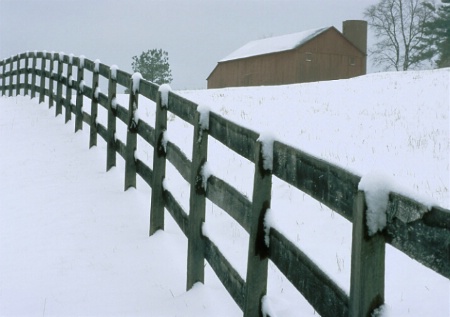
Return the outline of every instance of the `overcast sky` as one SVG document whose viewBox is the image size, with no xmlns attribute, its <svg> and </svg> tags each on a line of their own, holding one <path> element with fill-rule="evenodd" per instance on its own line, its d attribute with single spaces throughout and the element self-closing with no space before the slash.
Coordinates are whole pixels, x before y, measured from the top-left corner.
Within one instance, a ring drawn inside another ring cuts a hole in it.
<svg viewBox="0 0 450 317">
<path fill-rule="evenodd" d="M 168 52 L 173 78 L 172 89 L 191 89 L 206 88 L 206 79 L 219 60 L 249 41 L 266 37 L 292 33 L 325 26 L 335 26 L 338 30 L 342 30 L 342 20 L 363 19 L 363 10 L 379 0 L 201 0 L 26 0 L 0 0 L 0 60 L 25 51 L 43 50 L 84 55 L 92 60 L 99 59 L 104 63 L 109 65 L 116 64 L 121 69 L 131 72 L 131 57 L 149 49 L 162 48 Z"/>
</svg>

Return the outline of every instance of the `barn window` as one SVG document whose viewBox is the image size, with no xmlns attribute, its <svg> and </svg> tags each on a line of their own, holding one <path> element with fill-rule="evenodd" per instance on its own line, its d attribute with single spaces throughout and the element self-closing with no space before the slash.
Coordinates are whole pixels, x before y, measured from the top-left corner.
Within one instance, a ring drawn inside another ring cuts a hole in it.
<svg viewBox="0 0 450 317">
<path fill-rule="evenodd" d="M 349 65 L 354 66 L 356 65 L 356 61 L 355 57 L 349 57 Z"/>
<path fill-rule="evenodd" d="M 307 62 L 311 62 L 312 60 L 312 53 L 308 52 L 306 53 L 305 54 L 305 59 Z"/>
</svg>

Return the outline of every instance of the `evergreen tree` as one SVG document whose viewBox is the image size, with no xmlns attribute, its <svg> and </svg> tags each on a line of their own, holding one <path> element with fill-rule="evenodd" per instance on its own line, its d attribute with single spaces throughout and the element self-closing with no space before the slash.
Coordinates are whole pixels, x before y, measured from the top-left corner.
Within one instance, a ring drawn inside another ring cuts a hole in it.
<svg viewBox="0 0 450 317">
<path fill-rule="evenodd" d="M 160 49 L 154 49 L 142 52 L 140 56 L 133 56 L 132 68 L 134 72 L 140 72 L 143 78 L 152 82 L 159 85 L 172 82 L 172 78 L 170 66 L 168 60 L 168 53 Z"/>
<path fill-rule="evenodd" d="M 438 68 L 450 67 L 450 4 L 443 4 L 446 3 L 450 3 L 449 0 L 443 1 L 441 6 L 437 7 L 431 3 L 425 4 L 435 13 L 432 19 L 424 24 L 425 34 L 428 38 L 424 43 L 428 48 L 428 54 L 432 56 L 437 56 L 436 64 Z"/>
</svg>

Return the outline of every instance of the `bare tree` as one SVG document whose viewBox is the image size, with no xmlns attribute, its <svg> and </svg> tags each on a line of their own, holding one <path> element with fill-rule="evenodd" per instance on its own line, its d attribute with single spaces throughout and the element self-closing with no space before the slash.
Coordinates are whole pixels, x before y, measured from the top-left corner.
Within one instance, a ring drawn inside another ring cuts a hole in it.
<svg viewBox="0 0 450 317">
<path fill-rule="evenodd" d="M 394 68 L 396 71 L 418 68 L 422 63 L 430 58 L 425 45 L 423 45 L 426 36 L 424 33 L 424 24 L 431 19 L 433 14 L 429 7 L 425 5 L 426 1 L 422 0 L 381 0 L 378 4 L 372 5 L 365 10 L 364 14 L 378 41 L 370 52 L 373 56 L 374 65 L 383 66 L 387 70 Z"/>
</svg>

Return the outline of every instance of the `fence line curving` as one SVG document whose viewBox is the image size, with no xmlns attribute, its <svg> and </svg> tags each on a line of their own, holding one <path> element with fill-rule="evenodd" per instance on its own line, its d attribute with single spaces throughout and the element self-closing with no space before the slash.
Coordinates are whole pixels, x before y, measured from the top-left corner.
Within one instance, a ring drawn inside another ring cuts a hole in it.
<svg viewBox="0 0 450 317">
<path fill-rule="evenodd" d="M 106 170 L 116 165 L 116 152 L 125 160 L 125 190 L 136 185 L 137 174 L 152 188 L 149 234 L 164 229 L 164 208 L 168 211 L 188 239 L 187 290 L 198 282 L 204 283 L 204 260 L 208 261 L 226 289 L 247 317 L 261 315 L 263 298 L 267 289 L 268 260 L 272 261 L 321 316 L 368 316 L 384 302 L 385 244 L 389 243 L 402 252 L 445 277 L 450 278 L 450 211 L 439 207 L 428 208 L 414 199 L 394 192 L 390 192 L 387 213 L 389 221 L 383 232 L 369 236 L 365 220 L 367 208 L 364 193 L 357 188 L 361 177 L 332 164 L 275 140 L 273 146 L 273 168 L 266 169 L 262 152 L 264 145 L 256 132 L 236 124 L 215 113 L 210 112 L 207 130 L 201 122 L 198 105 L 172 92 L 164 92 L 156 85 L 143 79 L 138 81 L 130 74 L 96 61 L 61 53 L 27 52 L 0 61 L 1 94 L 9 96 L 24 94 L 43 102 L 47 99 L 50 108 L 54 107 L 56 116 L 65 111 L 65 122 L 70 121 L 75 115 L 75 131 L 83 129 L 83 123 L 90 128 L 89 147 L 96 146 L 98 135 L 107 142 Z M 282 234 L 273 227 L 269 232 L 270 246 L 264 244 L 264 216 L 270 206 L 273 175 L 302 191 L 353 223 L 352 240 L 350 292 L 349 296 L 308 257 Z M 242 278 L 212 241 L 202 234 L 202 225 L 205 221 L 205 205 L 206 199 L 220 207 L 239 223 L 250 234 L 246 280 Z M 208 178 L 206 188 L 202 184 L 201 169 L 208 160 L 214 160 L 214 155 L 208 152 L 208 138 L 214 138 L 255 165 L 252 200 L 248 199 L 231 185 L 213 175 Z M 167 129 L 168 111 L 194 126 L 191 161 L 176 144 L 164 140 L 164 134 Z M 190 185 L 190 203 L 188 212 L 178 203 L 173 194 L 163 185 L 168 160 Z M 153 127 L 135 117 L 140 97 L 156 102 L 156 119 Z M 139 135 L 140 142 L 146 142 L 154 148 L 153 166 L 148 166 L 135 155 Z M 116 103 L 117 85 L 130 90 L 128 109 Z M 125 143 L 115 137 L 117 119 L 128 126 Z M 105 108 L 108 114 L 107 127 L 97 122 L 98 106 Z M 98 89 L 100 78 L 108 81 L 107 96 Z M 83 111 L 84 96 L 90 99 L 90 113 Z M 91 87 L 84 82 L 88 71 L 92 77 Z M 76 93 L 76 103 L 71 102 L 72 91 Z M 72 77 L 74 67 L 77 75 L 76 80 Z"/>
</svg>

